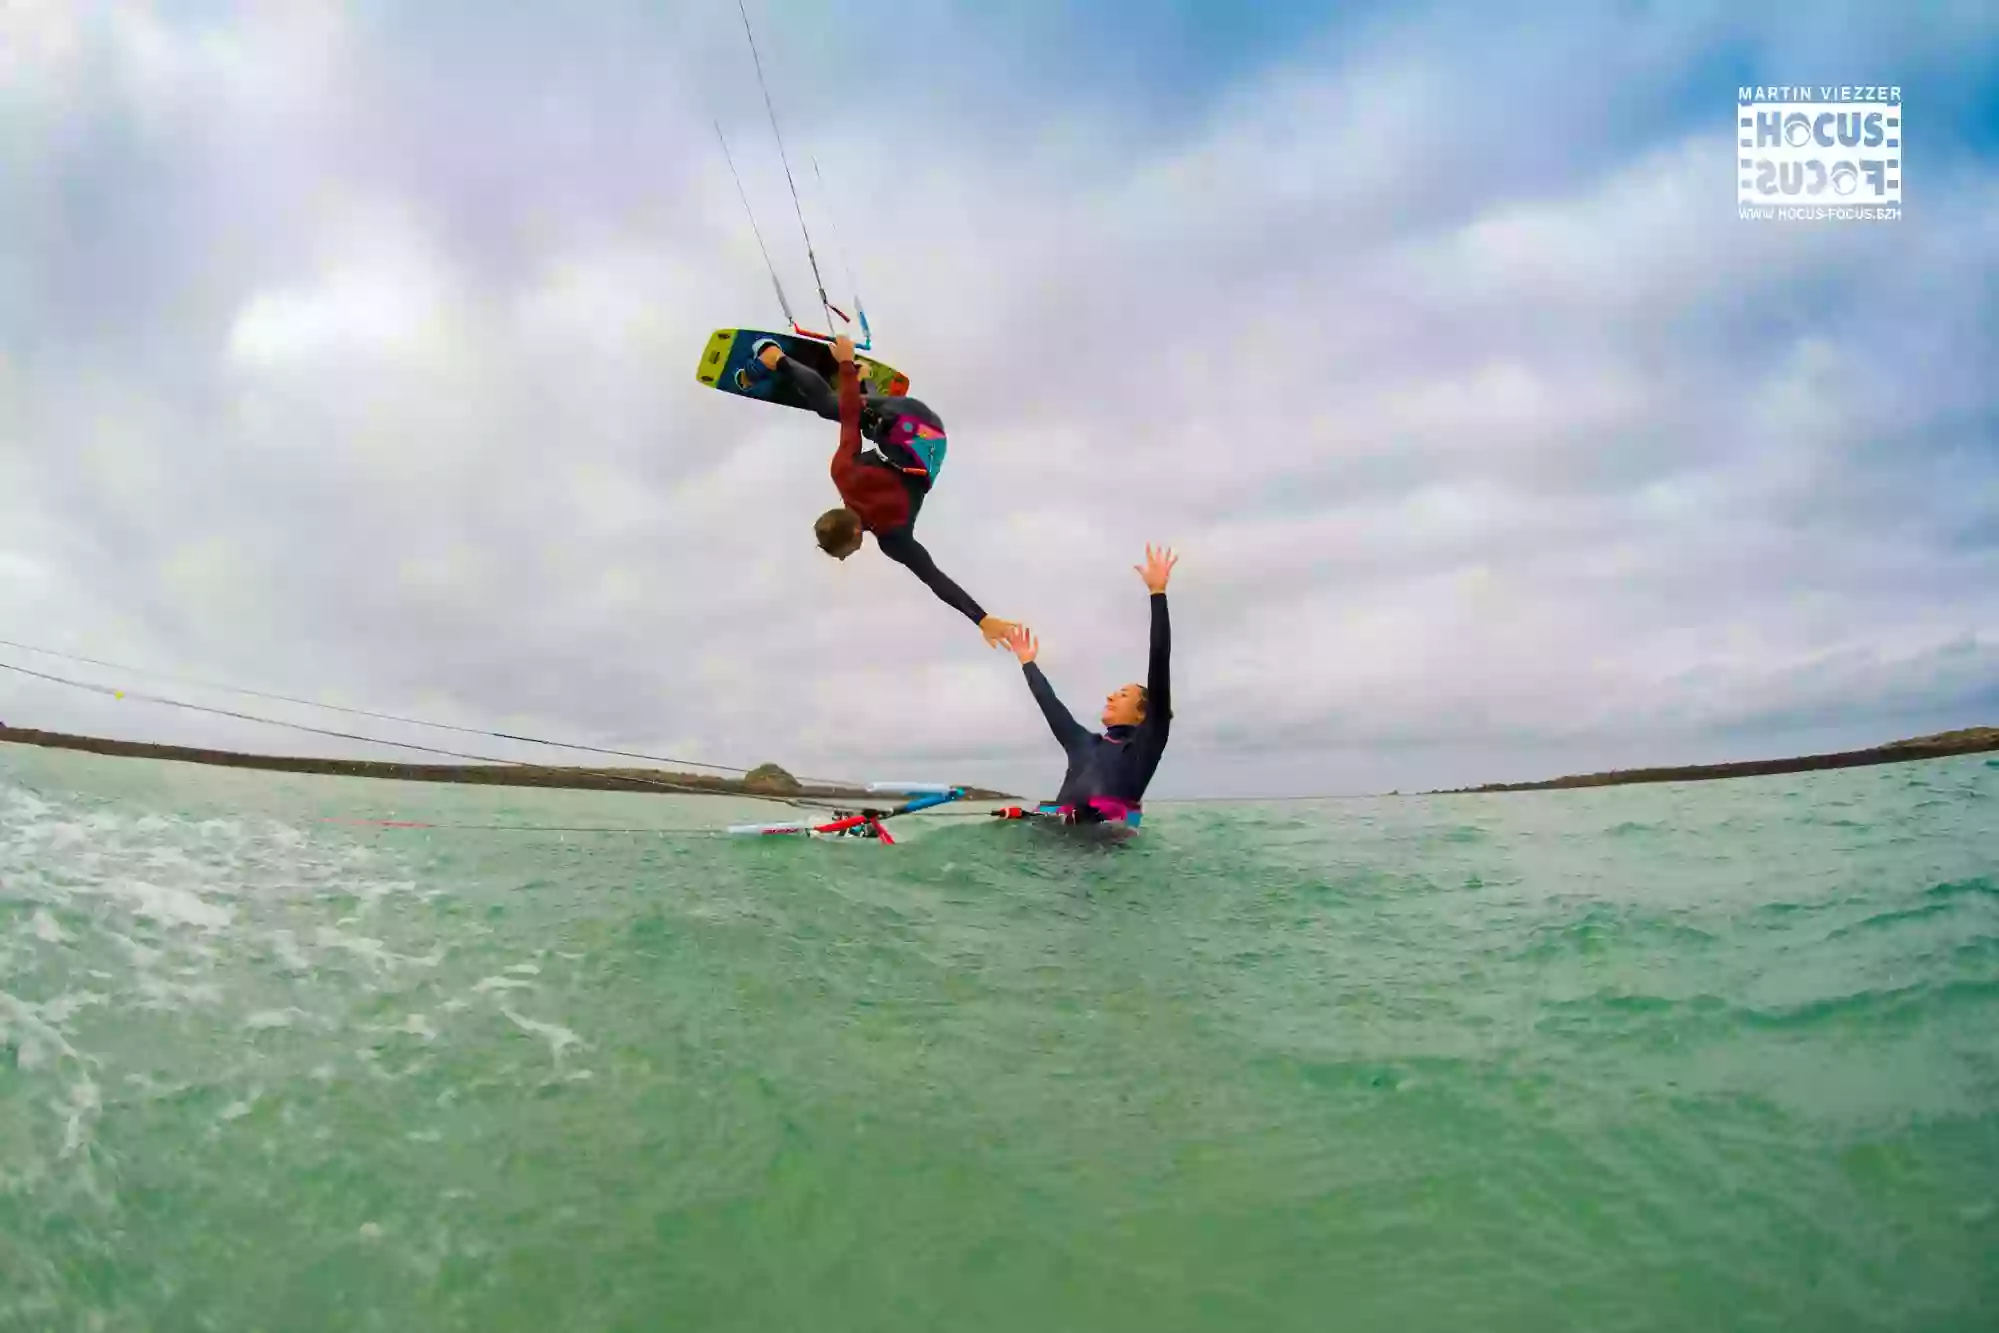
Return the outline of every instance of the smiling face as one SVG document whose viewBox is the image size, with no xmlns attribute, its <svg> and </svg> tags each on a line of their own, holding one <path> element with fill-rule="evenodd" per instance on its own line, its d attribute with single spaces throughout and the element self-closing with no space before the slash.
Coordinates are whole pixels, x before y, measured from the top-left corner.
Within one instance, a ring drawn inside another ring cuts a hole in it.
<svg viewBox="0 0 1999 1333">
<path fill-rule="evenodd" d="M 1102 716 L 1102 723 L 1107 728 L 1118 726 L 1134 726 L 1142 722 L 1146 716 L 1147 690 L 1141 685 L 1133 683 L 1122 686 L 1107 697 Z"/>
</svg>

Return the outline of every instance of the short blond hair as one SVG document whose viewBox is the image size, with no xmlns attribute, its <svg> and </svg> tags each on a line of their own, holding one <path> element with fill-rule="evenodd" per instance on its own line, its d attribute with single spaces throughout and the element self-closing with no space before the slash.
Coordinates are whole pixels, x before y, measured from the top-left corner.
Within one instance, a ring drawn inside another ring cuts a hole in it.
<svg viewBox="0 0 1999 1333">
<path fill-rule="evenodd" d="M 852 509 L 842 507 L 827 511 L 816 520 L 814 527 L 815 537 L 820 548 L 828 554 L 837 554 L 858 544 L 862 533 L 861 519 Z"/>
</svg>

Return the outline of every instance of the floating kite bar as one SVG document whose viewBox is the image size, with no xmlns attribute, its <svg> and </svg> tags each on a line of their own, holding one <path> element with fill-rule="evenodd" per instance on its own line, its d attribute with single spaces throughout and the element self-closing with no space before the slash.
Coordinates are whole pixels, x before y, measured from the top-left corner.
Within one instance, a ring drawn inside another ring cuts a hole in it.
<svg viewBox="0 0 1999 1333">
<path fill-rule="evenodd" d="M 865 789 L 871 793 L 918 795 L 962 794 L 963 788 L 950 784 L 897 782 L 870 782 Z"/>
</svg>

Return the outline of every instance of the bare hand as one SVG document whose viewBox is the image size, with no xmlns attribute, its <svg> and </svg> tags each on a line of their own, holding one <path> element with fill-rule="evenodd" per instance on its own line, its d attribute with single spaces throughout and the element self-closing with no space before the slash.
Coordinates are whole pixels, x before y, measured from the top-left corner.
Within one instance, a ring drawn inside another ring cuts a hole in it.
<svg viewBox="0 0 1999 1333">
<path fill-rule="evenodd" d="M 1006 643 L 1023 666 L 1033 662 L 1038 654 L 1038 641 L 1030 628 L 1023 625 L 1014 627 L 1006 638 Z"/>
<path fill-rule="evenodd" d="M 989 647 L 997 647 L 1007 642 L 1010 636 L 1020 628 L 1017 623 L 991 616 L 987 616 L 979 622 L 979 629 Z"/>
<path fill-rule="evenodd" d="M 1164 593 L 1172 570 L 1177 563 L 1177 554 L 1167 547 L 1156 548 L 1149 543 L 1146 549 L 1146 563 L 1142 566 L 1134 566 L 1135 570 L 1140 573 L 1150 592 L 1155 594 Z"/>
<path fill-rule="evenodd" d="M 773 371 L 777 369 L 778 364 L 785 354 L 782 348 L 774 344 L 763 349 L 759 355 L 759 359 L 766 368 Z"/>
<path fill-rule="evenodd" d="M 836 361 L 842 363 L 849 363 L 855 361 L 855 346 L 851 337 L 843 334 L 835 338 L 832 343 L 832 351 Z"/>
</svg>

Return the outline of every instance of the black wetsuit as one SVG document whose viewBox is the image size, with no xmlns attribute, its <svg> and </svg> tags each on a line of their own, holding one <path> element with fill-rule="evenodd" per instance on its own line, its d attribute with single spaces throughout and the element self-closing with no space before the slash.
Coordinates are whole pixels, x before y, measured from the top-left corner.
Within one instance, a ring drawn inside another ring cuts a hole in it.
<svg viewBox="0 0 1999 1333">
<path fill-rule="evenodd" d="M 862 518 L 883 554 L 910 569 L 939 599 L 977 625 L 987 618 L 982 606 L 940 569 L 925 547 L 915 539 L 913 528 L 932 478 L 912 474 L 903 464 L 921 460 L 884 440 L 889 427 L 905 418 L 914 418 L 942 432 L 943 422 L 928 406 L 913 398 L 861 395 L 860 430 L 880 451 L 858 452 L 858 440 L 851 442 L 865 471 L 857 472 L 845 465 L 854 459 L 836 457 L 835 478 L 844 499 Z M 813 369 L 788 356 L 780 356 L 777 367 L 815 412 L 828 419 L 842 421 L 839 393 Z M 842 456 L 849 444 L 843 422 Z M 879 472 L 893 478 L 893 483 L 877 479 Z"/>
<path fill-rule="evenodd" d="M 897 468 L 887 455 L 890 447 L 883 438 L 888 426 L 903 416 L 913 416 L 941 430 L 944 424 L 934 411 L 919 399 L 903 396 L 881 396 L 862 393 L 861 430 L 878 451 L 863 455 L 872 462 Z M 812 410 L 826 419 L 836 421 L 840 419 L 839 401 L 836 389 L 813 369 L 788 356 L 780 356 L 777 369 L 798 392 Z M 920 507 L 920 496 L 928 490 L 927 482 L 909 478 L 912 489 L 912 510 Z"/>
<path fill-rule="evenodd" d="M 1053 804 L 1074 809 L 1076 819 L 1087 821 L 1103 818 L 1088 806 L 1092 798 L 1104 798 L 1136 809 L 1159 764 L 1169 737 L 1172 710 L 1169 679 L 1170 625 L 1165 593 L 1151 595 L 1151 625 L 1145 720 L 1134 726 L 1115 726 L 1100 734 L 1084 729 L 1064 707 L 1035 662 L 1022 668 L 1035 698 L 1068 759 L 1064 779 Z"/>
</svg>

